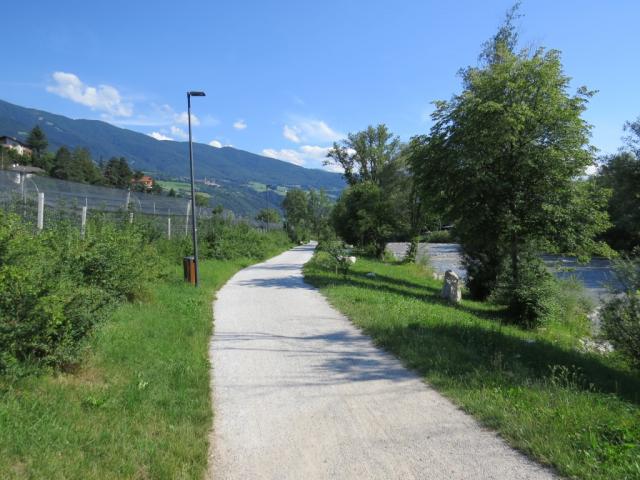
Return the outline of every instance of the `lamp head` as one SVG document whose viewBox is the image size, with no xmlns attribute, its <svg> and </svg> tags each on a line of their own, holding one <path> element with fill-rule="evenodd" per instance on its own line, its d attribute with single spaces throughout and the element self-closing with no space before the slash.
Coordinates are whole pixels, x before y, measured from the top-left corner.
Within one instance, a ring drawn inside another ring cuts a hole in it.
<svg viewBox="0 0 640 480">
<path fill-rule="evenodd" d="M 191 91 L 187 92 L 189 96 L 206 96 L 205 92 L 201 91 Z"/>
</svg>

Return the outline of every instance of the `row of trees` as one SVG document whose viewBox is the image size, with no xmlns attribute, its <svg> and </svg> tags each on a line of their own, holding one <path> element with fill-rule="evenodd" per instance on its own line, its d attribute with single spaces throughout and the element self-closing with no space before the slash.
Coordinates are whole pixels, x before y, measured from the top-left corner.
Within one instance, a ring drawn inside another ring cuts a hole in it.
<svg viewBox="0 0 640 480">
<path fill-rule="evenodd" d="M 348 186 L 333 209 L 332 219 L 336 232 L 346 241 L 382 255 L 385 243 L 392 238 L 414 238 L 430 223 L 444 220 L 454 224 L 454 235 L 460 242 L 468 275 L 467 285 L 472 296 L 481 300 L 491 295 L 508 306 L 513 317 L 524 324 L 533 325 L 548 313 L 547 297 L 551 280 L 540 259 L 540 252 L 560 252 L 583 256 L 611 253 L 603 238 L 611 240 L 614 246 L 630 249 L 640 241 L 640 121 L 628 125 L 631 137 L 626 151 L 605 159 L 598 176 L 586 176 L 587 167 L 597 165 L 596 150 L 589 143 L 591 126 L 581 117 L 593 92 L 583 87 L 569 94 L 570 78 L 564 74 L 558 50 L 518 48 L 518 35 L 513 23 L 518 14 L 516 5 L 494 37 L 483 46 L 478 65 L 461 70 L 463 90 L 449 100 L 436 102 L 429 133 L 415 137 L 405 146 L 383 124 L 351 135 L 341 143 L 335 143 L 326 162 L 342 167 Z"/>
<path fill-rule="evenodd" d="M 295 242 L 306 241 L 313 237 L 319 239 L 326 238 L 332 235 L 332 231 L 330 225 L 330 217 L 332 206 L 332 202 L 323 190 L 318 191 L 312 190 L 308 192 L 298 189 L 290 189 L 287 193 L 282 203 L 282 207 L 284 211 L 286 219 L 284 226 L 291 240 Z"/>
<path fill-rule="evenodd" d="M 91 157 L 90 152 L 84 148 L 77 148 L 72 150 L 65 146 L 60 147 L 55 153 L 48 151 L 48 141 L 42 129 L 37 124 L 30 132 L 26 141 L 27 146 L 33 151 L 31 156 L 15 157 L 16 161 L 43 169 L 49 175 L 55 178 L 77 182 L 121 188 L 130 188 L 133 180 L 141 178 L 143 174 L 141 171 L 132 171 L 125 157 L 114 157 L 105 162 L 96 163 Z M 154 184 L 152 193 L 161 193 L 162 189 L 159 185 Z M 142 185 L 134 184 L 134 188 L 145 190 Z"/>
</svg>

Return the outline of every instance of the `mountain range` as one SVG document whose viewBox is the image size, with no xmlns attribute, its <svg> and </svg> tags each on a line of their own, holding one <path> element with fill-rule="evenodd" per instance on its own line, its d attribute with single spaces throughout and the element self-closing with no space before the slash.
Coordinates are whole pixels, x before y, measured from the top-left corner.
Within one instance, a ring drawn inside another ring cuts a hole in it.
<svg viewBox="0 0 640 480">
<path fill-rule="evenodd" d="M 46 133 L 50 151 L 64 145 L 72 148 L 83 147 L 90 151 L 94 160 L 107 160 L 112 157 L 125 157 L 134 170 L 141 170 L 153 176 L 166 179 L 179 179 L 187 177 L 189 173 L 187 142 L 157 140 L 147 135 L 97 120 L 74 119 L 40 110 L 22 107 L 0 100 L 0 136 L 7 135 L 24 141 L 32 128 L 37 124 Z M 314 169 L 308 169 L 282 161 L 230 147 L 218 148 L 194 142 L 194 157 L 196 168 L 196 177 L 201 179 L 205 177 L 213 180 L 229 191 L 219 197 L 233 197 L 239 191 L 251 196 L 250 192 L 259 193 L 251 185 L 259 184 L 307 189 L 323 189 L 335 197 L 346 186 L 340 174 Z M 256 210 L 265 205 L 260 196 L 254 203 Z M 243 210 L 255 210 L 245 204 Z"/>
</svg>

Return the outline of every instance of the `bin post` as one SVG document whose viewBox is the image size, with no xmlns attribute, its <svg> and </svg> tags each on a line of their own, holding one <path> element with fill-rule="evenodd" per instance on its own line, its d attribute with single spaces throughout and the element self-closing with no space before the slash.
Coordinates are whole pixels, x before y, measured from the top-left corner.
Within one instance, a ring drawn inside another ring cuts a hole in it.
<svg viewBox="0 0 640 480">
<path fill-rule="evenodd" d="M 185 256 L 183 260 L 184 280 L 195 286 L 196 281 L 196 277 L 195 256 Z"/>
</svg>

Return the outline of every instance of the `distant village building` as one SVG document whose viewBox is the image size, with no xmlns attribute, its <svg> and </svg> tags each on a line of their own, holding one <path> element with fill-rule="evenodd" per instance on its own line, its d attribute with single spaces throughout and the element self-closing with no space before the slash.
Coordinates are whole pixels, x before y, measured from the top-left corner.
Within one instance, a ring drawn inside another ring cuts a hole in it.
<svg viewBox="0 0 640 480">
<path fill-rule="evenodd" d="M 31 149 L 27 145 L 13 137 L 5 136 L 0 136 L 0 147 L 7 148 L 16 151 L 20 155 L 31 155 L 32 153 Z"/>
<path fill-rule="evenodd" d="M 203 181 L 204 184 L 208 186 L 212 186 L 216 187 L 221 186 L 217 183 L 216 183 L 214 179 L 209 179 L 205 177 Z"/>
<path fill-rule="evenodd" d="M 132 184 L 136 185 L 140 185 L 149 190 L 153 188 L 154 184 L 154 182 L 153 178 L 147 175 L 142 175 L 140 178 L 136 179 L 135 178 L 131 180 Z"/>
</svg>

